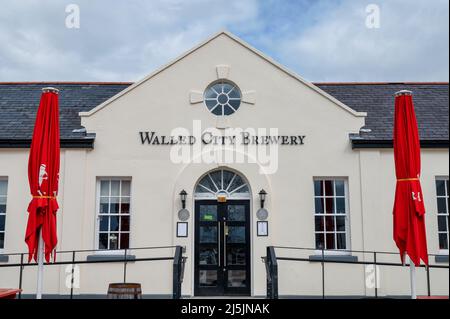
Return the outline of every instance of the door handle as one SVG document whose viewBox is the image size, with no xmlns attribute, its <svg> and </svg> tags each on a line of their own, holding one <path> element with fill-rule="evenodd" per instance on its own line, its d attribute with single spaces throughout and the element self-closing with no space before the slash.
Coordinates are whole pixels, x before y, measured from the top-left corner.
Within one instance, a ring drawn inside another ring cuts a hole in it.
<svg viewBox="0 0 450 319">
<path fill-rule="evenodd" d="M 224 272 L 227 265 L 227 259 L 226 242 L 226 238 L 228 235 L 228 227 L 225 221 L 224 222 L 223 240 L 223 245 L 224 263 Z"/>
<path fill-rule="evenodd" d="M 217 222 L 218 239 L 218 247 L 217 245 L 218 251 L 218 267 L 221 267 L 221 250 L 220 248 L 221 244 L 220 227 L 220 221 Z"/>
</svg>

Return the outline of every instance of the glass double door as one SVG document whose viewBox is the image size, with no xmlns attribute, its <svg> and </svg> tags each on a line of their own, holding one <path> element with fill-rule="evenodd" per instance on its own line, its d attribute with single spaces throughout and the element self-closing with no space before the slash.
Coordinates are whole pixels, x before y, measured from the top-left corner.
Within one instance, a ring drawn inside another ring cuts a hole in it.
<svg viewBox="0 0 450 319">
<path fill-rule="evenodd" d="M 200 296 L 223 295 L 250 295 L 250 200 L 232 200 L 222 203 L 212 200 L 198 200 L 195 206 L 195 284 L 194 294 Z"/>
</svg>

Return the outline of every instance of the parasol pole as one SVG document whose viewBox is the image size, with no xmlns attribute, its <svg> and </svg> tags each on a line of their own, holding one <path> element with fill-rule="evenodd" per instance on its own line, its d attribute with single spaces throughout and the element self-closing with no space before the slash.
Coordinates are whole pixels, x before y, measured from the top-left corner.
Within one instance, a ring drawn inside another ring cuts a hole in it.
<svg viewBox="0 0 450 319">
<path fill-rule="evenodd" d="M 411 299 L 417 299 L 416 282 L 416 267 L 414 263 L 410 259 L 410 276 L 411 294 Z"/>
<path fill-rule="evenodd" d="M 43 263 L 44 257 L 44 245 L 42 235 L 42 226 L 39 230 L 39 232 L 38 239 L 39 237 L 38 246 L 37 258 L 38 263 L 37 284 L 36 300 L 37 299 L 42 299 L 43 283 L 43 275 L 44 261 Z"/>
<path fill-rule="evenodd" d="M 409 261 L 410 275 L 410 285 L 411 295 L 411 299 L 417 299 L 416 280 L 416 267 L 414 263 L 406 253 L 405 251 L 405 256 L 403 265 L 405 265 L 406 259 L 407 257 Z"/>
</svg>

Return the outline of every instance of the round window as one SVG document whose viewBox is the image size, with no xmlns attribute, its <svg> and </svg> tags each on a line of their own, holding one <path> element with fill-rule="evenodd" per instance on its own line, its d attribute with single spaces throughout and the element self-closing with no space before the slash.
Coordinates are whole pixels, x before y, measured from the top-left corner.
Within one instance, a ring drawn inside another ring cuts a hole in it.
<svg viewBox="0 0 450 319">
<path fill-rule="evenodd" d="M 233 114 L 239 108 L 241 101 L 241 93 L 238 87 L 234 84 L 230 82 L 224 81 L 216 82 L 210 85 L 206 90 L 204 96 L 204 100 L 206 105 L 210 112 L 216 115 L 220 116 Z"/>
</svg>

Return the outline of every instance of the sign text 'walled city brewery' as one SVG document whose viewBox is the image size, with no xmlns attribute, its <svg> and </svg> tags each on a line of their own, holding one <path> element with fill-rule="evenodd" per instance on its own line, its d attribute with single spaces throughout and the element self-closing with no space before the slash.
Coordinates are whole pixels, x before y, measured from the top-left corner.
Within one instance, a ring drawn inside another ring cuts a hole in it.
<svg viewBox="0 0 450 319">
<path fill-rule="evenodd" d="M 253 135 L 248 132 L 242 132 L 237 135 L 216 135 L 211 132 L 204 132 L 198 137 L 191 135 L 179 135 L 175 136 L 171 135 L 159 135 L 153 131 L 146 131 L 142 132 L 139 132 L 141 144 L 144 145 L 195 145 L 199 139 L 202 144 L 209 145 L 234 145 L 238 144 L 243 145 L 304 145 L 306 135 Z"/>
</svg>

